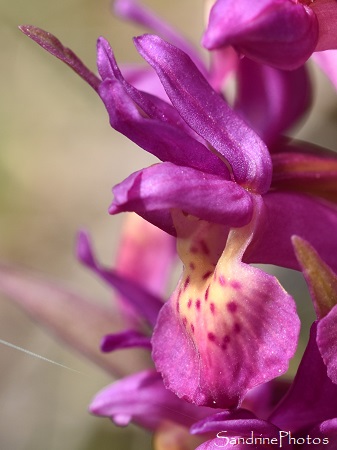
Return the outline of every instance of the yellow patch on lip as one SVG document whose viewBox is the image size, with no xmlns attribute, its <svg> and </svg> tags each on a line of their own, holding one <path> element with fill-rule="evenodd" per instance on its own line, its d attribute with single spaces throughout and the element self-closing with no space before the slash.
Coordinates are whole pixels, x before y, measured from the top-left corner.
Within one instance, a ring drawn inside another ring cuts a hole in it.
<svg viewBox="0 0 337 450">
<path fill-rule="evenodd" d="M 192 216 L 187 216 L 180 212 L 174 211 L 173 216 L 178 235 L 177 244 L 178 253 L 184 265 L 184 271 L 175 297 L 176 310 L 184 327 L 200 350 L 211 345 L 226 350 L 232 339 L 240 332 L 242 327 L 240 319 L 240 305 L 236 300 L 241 290 L 241 284 L 233 272 L 233 251 L 226 251 L 226 245 L 229 229 L 224 226 L 210 223 L 197 219 Z"/>
</svg>

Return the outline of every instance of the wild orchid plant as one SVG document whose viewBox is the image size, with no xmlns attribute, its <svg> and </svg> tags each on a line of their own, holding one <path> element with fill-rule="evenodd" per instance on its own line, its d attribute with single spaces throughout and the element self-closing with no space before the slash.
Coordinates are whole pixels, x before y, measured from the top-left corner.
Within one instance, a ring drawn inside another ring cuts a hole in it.
<svg viewBox="0 0 337 450">
<path fill-rule="evenodd" d="M 94 414 L 111 417 L 118 426 L 133 421 L 156 432 L 155 449 L 213 449 L 220 447 L 243 449 L 249 443 L 254 448 L 334 448 L 337 444 L 337 374 L 336 351 L 337 255 L 332 246 L 337 226 L 336 194 L 337 158 L 333 152 L 285 137 L 283 133 L 301 119 L 311 104 L 311 87 L 305 63 L 314 51 L 331 50 L 320 59 L 330 62 L 324 66 L 333 82 L 336 78 L 336 32 L 337 4 L 335 0 L 296 1 L 292 0 L 262 0 L 258 2 L 217 0 L 212 8 L 203 43 L 211 51 L 211 66 L 207 67 L 198 53 L 177 33 L 133 0 L 120 0 L 115 3 L 116 13 L 146 26 L 162 36 L 147 34 L 134 39 L 136 50 L 154 70 L 121 70 L 107 41 L 100 37 L 97 46 L 98 76 L 90 71 L 75 54 L 49 33 L 32 26 L 21 26 L 23 32 L 78 73 L 98 94 L 106 107 L 112 127 L 158 158 L 161 162 L 132 174 L 113 189 L 114 198 L 109 213 L 134 212 L 147 221 L 148 239 L 156 235 L 157 252 L 148 240 L 146 245 L 126 247 L 124 257 L 124 275 L 99 264 L 94 256 L 88 235 L 81 233 L 78 242 L 78 258 L 119 293 L 129 327 L 126 331 L 105 336 L 102 342 L 103 353 L 132 347 L 145 348 L 151 353 L 154 366 L 142 372 L 129 375 L 100 392 L 89 407 Z M 317 314 L 317 321 L 312 327 L 310 340 L 294 381 L 286 395 L 277 377 L 285 373 L 296 349 L 300 323 L 293 299 L 274 277 L 251 263 L 266 263 L 303 271 L 311 291 Z M 173 258 L 172 241 L 183 264 L 183 272 L 176 288 L 167 301 L 159 293 Z M 234 103 L 230 106 L 222 90 L 230 73 L 234 75 L 237 87 Z M 138 255 L 137 266 L 147 257 L 149 262 L 143 278 L 137 277 L 133 251 Z M 161 437 L 165 430 L 170 434 L 174 446 L 168 448 Z M 150 287 L 154 279 L 157 286 L 155 293 Z M 167 234 L 157 234 L 153 225 Z M 52 314 L 47 319 L 53 324 Z"/>
</svg>

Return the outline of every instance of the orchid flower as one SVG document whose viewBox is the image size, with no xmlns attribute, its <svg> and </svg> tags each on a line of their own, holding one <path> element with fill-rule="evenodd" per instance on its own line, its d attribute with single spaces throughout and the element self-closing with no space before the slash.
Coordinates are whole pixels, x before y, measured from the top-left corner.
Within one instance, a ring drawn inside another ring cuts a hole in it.
<svg viewBox="0 0 337 450">
<path fill-rule="evenodd" d="M 200 434 L 209 433 L 217 434 L 217 438 L 203 442 L 197 450 L 208 450 L 224 447 L 244 449 L 245 445 L 242 440 L 250 438 L 255 435 L 255 448 L 262 450 L 268 442 L 283 448 L 295 449 L 299 446 L 304 449 L 311 448 L 334 448 L 337 442 L 337 399 L 336 356 L 336 338 L 337 276 L 321 258 L 312 246 L 297 236 L 293 236 L 294 247 L 312 296 L 318 320 L 312 325 L 309 342 L 298 369 L 297 374 L 288 392 L 268 418 L 260 418 L 250 411 L 240 409 L 233 412 L 227 411 L 219 413 L 192 426 L 192 433 Z M 261 442 L 260 438 L 265 438 L 264 446 Z"/>
<path fill-rule="evenodd" d="M 193 440 L 187 431 L 193 423 L 214 413 L 214 409 L 193 405 L 178 397 L 164 387 L 163 380 L 159 373 L 154 370 L 149 362 L 148 369 L 129 375 L 101 390 L 94 398 L 89 407 L 90 412 L 99 416 L 108 417 L 118 426 L 127 426 L 131 421 L 147 429 L 155 432 L 156 449 L 163 448 L 160 443 L 162 439 L 176 440 L 177 448 L 195 448 L 203 439 Z M 78 256 L 81 262 L 107 283 L 112 288 L 123 294 L 124 303 L 133 307 L 143 325 L 143 329 L 131 329 L 104 336 L 101 342 L 101 350 L 105 353 L 118 351 L 133 348 L 143 349 L 148 352 L 151 348 L 149 330 L 153 329 L 158 313 L 162 306 L 147 290 L 129 280 L 122 281 L 115 278 L 114 271 L 99 264 L 94 256 L 89 237 L 86 233 L 81 232 L 78 239 Z M 244 400 L 244 406 L 264 411 L 270 409 L 271 386 L 264 386 L 250 393 Z M 283 392 L 283 388 L 277 390 Z M 184 444 L 180 443 L 183 438 Z"/>
<path fill-rule="evenodd" d="M 124 79 L 106 41 L 101 38 L 98 43 L 98 67 L 101 78 L 96 77 L 92 85 L 99 94 L 107 108 L 112 126 L 164 162 L 133 174 L 114 189 L 115 198 L 109 212 L 133 211 L 178 238 L 178 252 L 184 264 L 184 272 L 178 287 L 160 313 L 152 340 L 153 356 L 157 369 L 162 373 L 165 385 L 180 397 L 196 404 L 217 407 L 231 407 L 237 405 L 249 389 L 284 372 L 295 350 L 299 325 L 293 301 L 284 291 L 275 278 L 249 266 L 246 262 L 267 262 L 293 268 L 299 268 L 290 243 L 290 236 L 297 233 L 314 243 L 329 263 L 336 267 L 336 259 L 322 235 L 336 226 L 337 216 L 334 208 L 312 197 L 300 193 L 269 190 L 272 176 L 270 155 L 265 145 L 255 132 L 233 112 L 221 96 L 216 93 L 184 52 L 155 36 L 145 35 L 135 40 L 138 51 L 156 70 L 172 105 L 138 90 Z M 56 56 L 63 60 L 90 83 L 94 75 L 82 65 L 52 36 L 32 27 L 26 27 L 22 30 Z M 172 365 L 172 360 L 178 361 L 178 371 Z"/>
<path fill-rule="evenodd" d="M 181 449 L 208 449 L 224 446 L 220 437 L 210 440 L 209 433 L 226 431 L 228 437 L 249 437 L 251 432 L 276 440 L 284 428 L 301 440 L 308 432 L 311 438 L 337 443 L 337 389 L 335 311 L 337 300 L 337 254 L 330 250 L 335 240 L 326 238 L 326 234 L 333 236 L 337 223 L 336 195 L 337 159 L 334 153 L 280 136 L 303 116 L 311 103 L 311 86 L 304 63 L 313 52 L 337 46 L 331 29 L 337 11 L 332 0 L 309 2 L 264 0 L 255 5 L 218 0 L 212 10 L 209 27 L 204 38 L 207 45 L 219 46 L 209 70 L 199 55 L 183 38 L 135 0 L 117 0 L 114 9 L 120 16 L 146 26 L 170 42 L 153 35 L 144 35 L 135 39 L 136 49 L 154 70 L 150 76 L 145 70 L 121 70 L 108 43 L 101 37 L 97 44 L 98 76 L 90 71 L 73 52 L 50 34 L 31 26 L 21 26 L 22 31 L 51 53 L 67 64 L 96 91 L 106 107 L 112 127 L 158 158 L 161 162 L 132 174 L 113 189 L 114 197 L 109 213 L 136 212 L 149 240 L 137 239 L 127 229 L 117 263 L 117 270 L 104 267 L 96 260 L 88 236 L 81 232 L 78 242 L 78 258 L 119 294 L 119 303 L 128 324 L 128 329 L 102 331 L 101 349 L 104 354 L 134 347 L 142 352 L 145 369 L 125 376 L 97 394 L 90 405 L 92 414 L 110 417 L 116 425 L 124 426 L 132 421 L 155 432 L 156 450 L 165 449 L 164 436 L 174 436 L 172 448 Z M 297 344 L 299 321 L 293 300 L 276 279 L 250 263 L 270 263 L 303 271 L 311 291 L 318 319 L 312 326 L 310 341 L 290 390 L 271 413 L 271 398 L 280 385 L 274 379 L 286 371 Z M 172 260 L 174 239 L 184 269 L 177 286 L 167 302 L 162 300 L 164 283 Z M 101 363 L 105 358 L 97 358 L 91 346 L 76 335 L 68 337 L 62 327 L 51 320 L 51 328 Z M 237 86 L 233 107 L 229 106 L 221 89 L 223 81 L 234 66 Z M 19 282 L 13 291 L 35 315 L 39 309 L 36 302 L 31 304 Z M 90 336 L 97 332 L 96 317 L 105 324 L 101 312 L 84 304 L 84 316 L 93 311 Z M 53 314 L 42 308 L 42 321 L 48 321 Z M 114 374 L 114 368 L 108 356 L 104 363 Z M 197 437 L 193 444 L 190 439 L 188 427 Z M 229 448 L 245 448 L 230 441 Z M 81 308 L 82 300 L 77 299 L 73 304 Z M 297 448 L 290 443 L 284 442 L 285 448 Z M 223 37 L 223 22 L 228 33 Z M 239 52 L 249 57 L 240 59 Z"/>
<path fill-rule="evenodd" d="M 337 48 L 336 26 L 337 16 L 337 5 L 335 0 L 311 0 L 307 1 L 297 0 L 261 0 L 257 2 L 251 2 L 247 0 L 239 0 L 234 2 L 230 0 L 217 0 L 211 10 L 208 26 L 203 38 L 203 45 L 208 49 L 214 49 L 227 46 L 232 46 L 239 52 L 258 62 L 270 65 L 279 69 L 292 70 L 297 68 L 304 64 L 313 53 Z"/>
<path fill-rule="evenodd" d="M 262 65 L 244 58 L 239 58 L 235 51 L 230 47 L 210 52 L 210 67 L 208 68 L 194 47 L 182 36 L 168 24 L 136 0 L 117 0 L 113 4 L 115 14 L 125 20 L 131 21 L 147 28 L 188 54 L 201 72 L 207 79 L 214 90 L 221 92 L 230 73 L 234 73 L 237 86 L 237 93 L 235 97 L 234 108 L 241 116 L 262 138 L 268 144 L 276 139 L 279 135 L 297 122 L 308 109 L 311 103 L 311 87 L 306 68 L 302 67 L 291 72 L 285 71 Z M 122 71 L 126 80 L 138 89 L 158 96 L 167 100 L 167 96 L 154 71 L 147 66 L 127 67 L 126 69 L 123 64 Z M 255 89 L 250 89 L 253 84 Z"/>
</svg>

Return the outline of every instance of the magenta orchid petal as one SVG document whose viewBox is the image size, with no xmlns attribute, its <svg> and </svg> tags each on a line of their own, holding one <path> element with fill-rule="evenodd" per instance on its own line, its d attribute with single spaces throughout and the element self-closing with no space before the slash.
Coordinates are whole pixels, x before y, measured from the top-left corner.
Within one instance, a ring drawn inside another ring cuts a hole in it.
<svg viewBox="0 0 337 450">
<path fill-rule="evenodd" d="M 327 420 L 323 422 L 318 425 L 311 431 L 309 435 L 317 437 L 321 439 L 320 443 L 316 445 L 317 450 L 325 450 L 328 446 L 331 448 L 336 448 L 337 444 L 337 418 L 332 418 L 334 419 Z M 304 448 L 308 448 L 305 445 Z M 309 448 L 309 444 L 308 447 Z"/>
<path fill-rule="evenodd" d="M 313 56 L 314 61 L 316 62 L 330 80 L 337 90 L 337 50 L 327 50 L 320 52 L 316 52 Z"/>
<path fill-rule="evenodd" d="M 233 411 L 225 411 L 206 418 L 191 426 L 191 434 L 216 433 L 220 433 L 217 443 L 223 445 L 218 445 L 213 441 L 215 447 L 224 447 L 225 441 L 224 436 L 233 436 L 250 437 L 252 433 L 258 436 L 278 437 L 278 428 L 270 423 L 256 417 L 252 412 L 242 409 L 238 409 Z"/>
<path fill-rule="evenodd" d="M 146 211 L 136 213 L 151 224 L 159 228 L 170 235 L 176 238 L 176 232 L 170 211 L 166 209 L 162 210 Z"/>
<path fill-rule="evenodd" d="M 308 109 L 311 103 L 311 86 L 309 77 L 305 66 L 293 71 L 283 71 L 265 65 L 259 64 L 247 58 L 242 58 L 238 66 L 237 77 L 237 95 L 235 103 L 235 111 L 239 113 L 248 124 L 262 137 L 265 142 L 270 143 L 276 140 L 279 135 L 295 124 L 303 115 Z"/>
<path fill-rule="evenodd" d="M 70 49 L 66 47 L 54 36 L 50 33 L 36 27 L 28 25 L 24 25 L 19 27 L 22 32 L 51 54 L 65 63 L 72 69 L 96 91 L 98 91 L 98 87 L 100 83 L 99 78 L 85 66 L 82 62 Z"/>
<path fill-rule="evenodd" d="M 216 166 L 215 170 L 221 170 L 223 165 L 216 156 L 203 147 L 207 143 L 196 132 L 191 129 L 181 117 L 176 109 L 170 104 L 165 92 L 166 99 L 162 100 L 153 94 L 154 85 L 152 85 L 150 94 L 143 92 L 130 83 L 130 81 L 125 79 L 117 63 L 109 43 L 102 37 L 97 40 L 97 63 L 98 69 L 103 81 L 108 79 L 113 80 L 118 80 L 125 90 L 128 95 L 139 108 L 143 111 L 144 115 L 152 119 L 156 119 L 162 122 L 162 126 L 166 124 L 178 129 L 178 134 L 185 133 L 187 138 L 195 147 L 195 152 L 201 153 L 202 158 L 205 162 L 205 166 L 207 166 L 208 161 L 212 161 L 212 165 Z M 149 65 L 148 68 L 157 79 L 163 90 L 164 89 L 156 73 Z M 159 89 L 155 88 L 156 93 Z M 194 139 L 192 142 L 190 138 Z M 203 144 L 202 147 L 199 143 Z"/>
<path fill-rule="evenodd" d="M 187 55 L 183 52 L 156 36 L 145 35 L 135 39 L 135 44 L 139 53 L 152 65 L 157 72 L 172 103 L 189 126 L 212 145 L 218 153 L 222 155 L 230 164 L 236 181 L 241 184 L 248 185 L 250 189 L 260 193 L 267 191 L 270 185 L 272 169 L 268 151 L 265 145 L 260 139 L 231 109 L 219 94 L 214 91 Z"/>
<path fill-rule="evenodd" d="M 336 233 L 337 225 L 337 216 L 335 207 L 308 195 L 292 192 L 271 192 L 263 197 L 266 208 L 266 226 L 261 226 L 244 258 L 245 262 L 273 264 L 298 270 L 299 266 L 292 248 L 291 236 L 298 235 L 313 245 L 327 264 L 337 271 L 337 253 L 331 251 L 331 241 L 326 239 L 327 234 L 332 236 Z"/>
<path fill-rule="evenodd" d="M 120 333 L 111 334 L 105 335 L 101 342 L 101 350 L 106 353 L 118 350 L 136 347 L 140 347 L 144 348 L 151 349 L 150 338 L 139 332 L 135 330 L 127 330 Z"/>
<path fill-rule="evenodd" d="M 120 293 L 138 313 L 142 317 L 152 325 L 156 323 L 157 316 L 162 306 L 162 302 L 158 297 L 144 289 L 141 285 L 120 275 L 114 270 L 104 268 L 97 263 L 94 257 L 89 237 L 86 233 L 80 232 L 78 236 L 77 248 L 77 252 L 79 260 L 108 284 Z"/>
<path fill-rule="evenodd" d="M 315 13 L 318 21 L 319 27 L 319 37 L 318 44 L 315 51 L 322 51 L 337 48 L 337 36 L 336 32 L 337 14 L 337 2 L 334 0 L 319 0 L 311 2 L 310 6 Z"/>
<path fill-rule="evenodd" d="M 205 74 L 207 73 L 205 66 L 194 46 L 189 43 L 185 37 L 181 35 L 165 21 L 160 18 L 152 11 L 144 6 L 136 0 L 114 0 L 114 13 L 123 18 L 134 22 L 147 28 L 152 32 L 154 32 L 185 52 L 190 55 L 190 56 L 200 70 Z"/>
<path fill-rule="evenodd" d="M 249 222 L 252 215 L 253 205 L 251 196 L 247 191 L 231 181 L 227 181 L 214 175 L 204 173 L 188 167 L 182 167 L 169 163 L 161 163 L 140 171 L 133 174 L 113 189 L 114 199 L 109 211 L 112 215 L 124 211 L 133 211 L 137 212 L 177 208 L 202 219 L 233 226 L 241 226 Z"/>
<path fill-rule="evenodd" d="M 337 384 L 337 315 L 337 306 L 334 306 L 330 312 L 323 318 L 319 322 L 317 328 L 317 344 L 324 362 L 327 368 L 327 373 L 329 377 L 333 382 L 333 383 Z M 335 295 L 337 298 L 337 293 Z"/>
<path fill-rule="evenodd" d="M 102 37 L 100 37 L 97 42 L 97 63 L 98 69 L 103 81 L 107 79 L 114 80 L 118 80 L 132 100 L 138 105 L 149 118 L 156 119 L 178 127 L 183 129 L 187 134 L 191 134 L 192 137 L 198 137 L 198 135 L 189 128 L 172 105 L 165 101 L 158 99 L 154 95 L 143 92 L 138 89 L 125 79 L 118 65 L 113 52 L 108 42 Z M 159 80 L 154 70 L 148 66 L 148 68 L 157 78 Z"/>
<path fill-rule="evenodd" d="M 176 290 L 160 312 L 152 339 L 153 357 L 157 370 L 161 372 L 165 385 L 180 397 L 199 405 L 228 408 L 236 406 L 249 389 L 284 373 L 295 350 L 299 328 L 299 322 L 293 300 L 281 287 L 274 277 L 241 262 L 242 256 L 249 244 L 262 212 L 259 203 L 252 222 L 244 227 L 230 230 L 224 252 L 219 251 L 227 237 L 223 227 L 187 217 L 177 211 L 174 215 L 178 238 L 178 252 L 184 264 L 184 272 Z M 173 359 L 177 364 L 172 366 Z"/>
<path fill-rule="evenodd" d="M 191 433 L 196 434 L 211 433 L 217 437 L 200 445 L 196 450 L 215 450 L 218 448 L 232 448 L 236 450 L 243 450 L 248 447 L 256 450 L 262 450 L 267 447 L 267 442 L 261 443 L 258 438 L 266 438 L 270 441 L 274 438 L 278 443 L 279 433 L 279 429 L 272 424 L 256 417 L 252 412 L 241 409 L 234 411 L 227 411 L 216 414 L 201 421 L 191 427 Z M 289 448 L 286 443 L 282 443 L 282 448 Z"/>
<path fill-rule="evenodd" d="M 169 161 L 179 165 L 187 165 L 208 172 L 221 175 L 229 180 L 229 173 L 225 164 L 208 150 L 205 146 L 189 136 L 178 127 L 173 126 L 168 123 L 143 117 L 120 83 L 115 81 L 108 79 L 101 83 L 99 91 L 102 99 L 107 109 L 112 127 L 126 136 L 134 142 L 163 161 Z"/>
<path fill-rule="evenodd" d="M 114 421 L 116 425 L 124 426 L 132 421 L 148 429 L 156 429 L 164 420 L 168 420 L 188 426 L 213 412 L 208 408 L 199 408 L 179 399 L 171 392 L 164 387 L 160 374 L 152 370 L 147 370 L 127 377 L 118 381 L 104 389 L 96 395 L 91 404 L 89 409 L 92 414 L 109 417 Z"/>
<path fill-rule="evenodd" d="M 265 420 L 271 413 L 290 388 L 291 383 L 290 379 L 277 378 L 265 383 L 264 383 L 256 387 L 249 391 L 245 397 L 241 406 L 242 408 L 247 410 L 252 411 L 260 418 Z"/>
<path fill-rule="evenodd" d="M 292 385 L 286 396 L 270 417 L 269 420 L 283 430 L 289 430 L 293 432 L 308 431 L 316 424 L 325 420 L 337 417 L 337 386 L 327 376 L 326 367 L 319 352 L 316 341 L 317 325 L 316 321 L 312 326 L 310 334 L 310 339 L 296 376 Z"/>
<path fill-rule="evenodd" d="M 290 0 L 261 0 L 254 2 L 247 0 L 237 0 L 234 5 L 231 0 L 217 0 L 211 11 L 208 26 L 203 38 L 203 45 L 209 49 L 213 49 L 224 46 L 232 45 L 240 52 L 258 62 L 270 65 L 280 69 L 292 70 L 301 66 L 311 55 L 315 49 L 318 41 L 318 23 L 316 15 L 311 8 L 301 3 Z"/>
</svg>

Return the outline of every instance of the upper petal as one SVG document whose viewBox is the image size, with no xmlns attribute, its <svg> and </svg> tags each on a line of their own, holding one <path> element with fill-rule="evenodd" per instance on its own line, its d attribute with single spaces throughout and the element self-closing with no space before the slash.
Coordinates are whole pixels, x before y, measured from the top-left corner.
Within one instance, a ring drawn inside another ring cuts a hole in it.
<svg viewBox="0 0 337 450">
<path fill-rule="evenodd" d="M 154 90 L 148 88 L 150 93 L 144 92 L 135 87 L 131 82 L 124 77 L 118 65 L 113 52 L 108 42 L 101 36 L 97 42 L 97 63 L 98 69 L 103 81 L 107 79 L 119 81 L 128 95 L 133 101 L 149 118 L 158 120 L 162 122 L 167 123 L 175 127 L 178 127 L 188 135 L 201 142 L 202 140 L 185 122 L 181 117 L 178 112 L 169 102 L 165 92 L 165 100 L 162 100 L 154 95 L 158 89 L 155 85 L 151 85 Z M 157 81 L 160 85 L 160 80 L 152 67 L 146 66 L 157 79 Z"/>
<path fill-rule="evenodd" d="M 189 126 L 212 145 L 218 153 L 228 161 L 232 169 L 235 180 L 239 183 L 245 185 L 254 191 L 262 193 L 268 190 L 271 178 L 271 164 L 269 154 L 265 145 L 255 133 L 233 111 L 218 93 L 214 91 L 190 59 L 185 53 L 156 36 L 144 35 L 134 41 L 139 52 L 156 70 L 172 103 Z"/>
<path fill-rule="evenodd" d="M 232 45 L 240 52 L 255 60 L 281 69 L 292 70 L 302 65 L 314 51 L 318 41 L 318 23 L 315 13 L 310 8 L 292 0 L 261 0 L 254 2 L 247 0 L 238 0 L 234 2 L 230 0 L 217 0 L 211 11 L 208 27 L 203 38 L 203 44 L 207 49 L 212 49 L 227 45 Z"/>
<path fill-rule="evenodd" d="M 201 172 L 189 167 L 182 167 L 169 163 L 161 163 L 140 171 L 133 174 L 113 189 L 114 199 L 109 211 L 112 215 L 124 211 L 133 211 L 137 212 L 161 210 L 175 208 L 181 209 L 202 219 L 217 223 L 236 226 L 241 226 L 247 223 L 251 218 L 253 205 L 250 193 L 232 181 L 224 180 L 217 176 Z"/>
<path fill-rule="evenodd" d="M 289 359 L 295 351 L 299 326 L 299 322 L 293 300 L 282 288 L 274 277 L 241 262 L 242 255 L 249 243 L 260 212 L 259 207 L 251 224 L 241 228 L 231 230 L 223 254 L 222 250 L 226 239 L 226 230 L 219 226 L 186 218 L 180 214 L 175 219 L 178 237 L 178 252 L 184 264 L 184 273 L 176 290 L 160 312 L 153 336 L 153 359 L 164 380 L 165 385 L 180 397 L 199 405 L 228 408 L 236 406 L 248 390 L 283 373 L 287 368 Z"/>
<path fill-rule="evenodd" d="M 99 90 L 100 96 L 104 103 L 109 114 L 110 122 L 112 127 L 129 138 L 134 142 L 163 161 L 169 161 L 180 165 L 184 165 L 200 169 L 206 172 L 221 174 L 228 179 L 228 170 L 225 164 L 208 150 L 205 146 L 190 136 L 180 127 L 166 121 L 155 119 L 150 119 L 141 113 L 125 90 L 121 83 L 116 80 L 107 79 L 101 83 Z"/>
</svg>

